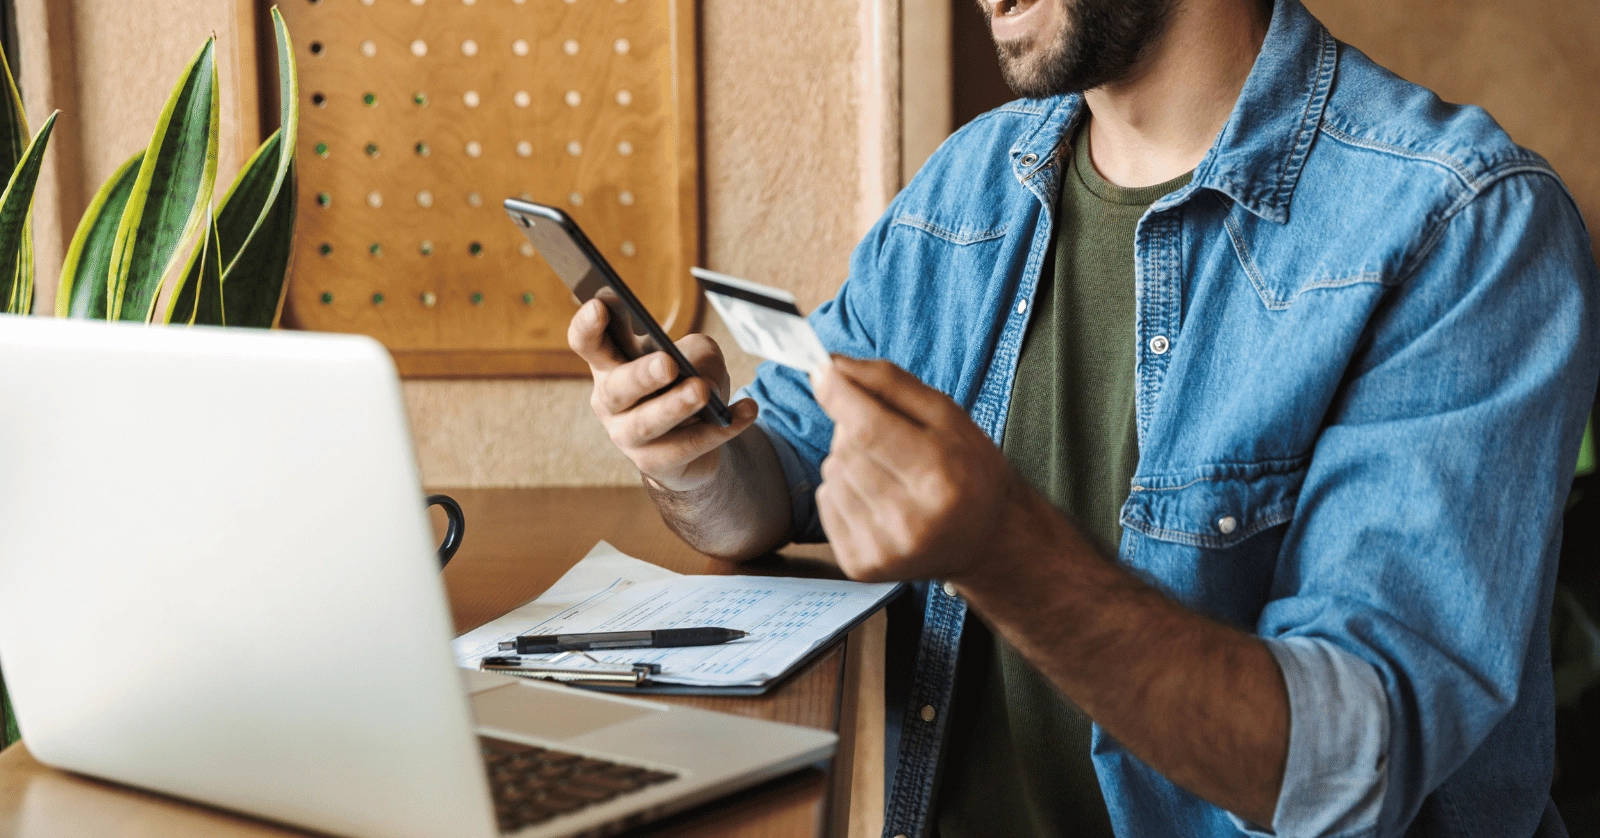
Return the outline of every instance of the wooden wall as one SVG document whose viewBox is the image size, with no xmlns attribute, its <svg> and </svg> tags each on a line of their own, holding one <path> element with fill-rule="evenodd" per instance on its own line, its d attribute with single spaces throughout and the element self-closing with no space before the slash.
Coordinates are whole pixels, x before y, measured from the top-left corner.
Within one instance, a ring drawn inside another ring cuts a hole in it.
<svg viewBox="0 0 1600 838">
<path fill-rule="evenodd" d="M 829 297 L 843 280 L 852 247 L 900 186 L 900 0 L 792 0 L 782 3 L 701 0 L 705 265 L 791 289 L 806 310 Z M 246 149 L 259 139 L 254 94 L 254 42 L 248 28 L 248 0 L 16 0 L 23 43 L 20 60 L 28 108 L 36 121 L 55 106 L 69 112 L 58 125 L 51 164 L 39 196 L 39 311 L 50 311 L 61 248 L 88 199 L 118 164 L 144 145 L 172 83 L 208 33 L 218 34 L 223 87 L 223 183 L 231 180 Z M 434 486 L 596 485 L 636 483 L 637 475 L 609 443 L 587 407 L 589 383 L 581 378 L 510 381 L 408 381 L 405 393 L 424 479 Z M 748 381 L 755 367 L 710 314 L 704 328 L 730 349 L 736 381 Z"/>
<path fill-rule="evenodd" d="M 792 289 L 806 311 L 831 295 L 845 275 L 850 249 L 902 183 L 953 125 L 1005 99 L 973 0 L 790 0 L 780 3 L 701 0 L 705 265 Z M 38 200 L 41 310 L 50 307 L 61 247 L 88 198 L 118 163 L 143 145 L 175 76 L 209 33 L 218 34 L 224 95 L 222 176 L 229 179 L 259 135 L 254 97 L 255 45 L 237 0 L 17 0 L 24 94 L 35 123 L 54 106 L 68 111 L 58 128 Z M 1406 77 L 1432 87 L 1449 100 L 1481 103 L 1521 142 L 1549 157 L 1572 188 L 1589 219 L 1600 219 L 1600 133 L 1589 127 L 1600 107 L 1600 5 L 1590 0 L 1308 0 L 1308 5 L 1338 35 Z M 423 475 L 431 485 L 597 485 L 634 483 L 636 475 L 609 443 L 587 408 L 588 383 L 580 378 L 519 381 L 412 381 L 404 386 Z M 755 362 L 738 351 L 713 315 L 704 328 L 731 350 L 736 382 L 748 380 Z"/>
</svg>

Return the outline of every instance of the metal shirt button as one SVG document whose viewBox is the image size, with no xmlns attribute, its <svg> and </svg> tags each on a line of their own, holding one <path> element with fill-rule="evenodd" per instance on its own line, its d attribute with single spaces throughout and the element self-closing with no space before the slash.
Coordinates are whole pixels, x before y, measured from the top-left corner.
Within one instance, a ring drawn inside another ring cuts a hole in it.
<svg viewBox="0 0 1600 838">
<path fill-rule="evenodd" d="M 1233 533 L 1237 527 L 1237 520 L 1232 516 L 1224 516 L 1219 519 L 1216 524 L 1219 531 L 1225 535 Z"/>
<path fill-rule="evenodd" d="M 930 705 L 925 705 L 921 708 L 920 715 L 921 719 L 926 722 L 932 722 L 936 716 L 936 711 L 934 707 Z"/>
<path fill-rule="evenodd" d="M 1021 165 L 1025 166 L 1031 166 L 1038 161 L 1038 155 L 1030 153 L 1023 156 L 1020 160 Z"/>
<path fill-rule="evenodd" d="M 944 592 L 947 596 L 954 597 L 958 596 L 957 591 L 953 583 L 946 581 L 948 582 L 943 583 L 942 588 Z"/>
<path fill-rule="evenodd" d="M 1023 299 L 1018 302 L 1016 310 L 1017 314 L 1021 314 L 1025 313 L 1027 306 L 1027 300 Z"/>
<path fill-rule="evenodd" d="M 1169 339 L 1163 335 L 1158 335 L 1151 338 L 1149 342 L 1149 347 L 1152 353 L 1156 355 L 1162 355 L 1166 353 L 1170 346 Z"/>
</svg>

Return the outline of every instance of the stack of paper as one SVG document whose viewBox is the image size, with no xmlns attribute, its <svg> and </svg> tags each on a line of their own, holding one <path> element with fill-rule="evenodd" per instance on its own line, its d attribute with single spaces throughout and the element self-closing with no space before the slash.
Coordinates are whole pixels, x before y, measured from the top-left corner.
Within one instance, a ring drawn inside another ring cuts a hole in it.
<svg viewBox="0 0 1600 838">
<path fill-rule="evenodd" d="M 455 640 L 454 649 L 459 664 L 476 669 L 482 656 L 503 655 L 497 644 L 524 635 L 627 631 L 703 626 L 744 630 L 749 636 L 723 645 L 680 648 L 610 650 L 562 657 L 559 666 L 610 670 L 638 663 L 657 664 L 662 668 L 653 683 L 712 688 L 759 687 L 781 676 L 878 607 L 896 591 L 897 584 L 867 584 L 843 581 L 752 576 L 685 576 L 625 555 L 603 541 L 542 596 Z M 523 661 L 549 660 L 557 656 L 524 656 Z"/>
</svg>

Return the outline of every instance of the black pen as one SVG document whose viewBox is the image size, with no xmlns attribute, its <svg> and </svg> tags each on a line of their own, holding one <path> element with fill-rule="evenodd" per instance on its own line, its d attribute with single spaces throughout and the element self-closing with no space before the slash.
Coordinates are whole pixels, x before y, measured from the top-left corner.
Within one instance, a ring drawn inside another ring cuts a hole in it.
<svg viewBox="0 0 1600 838">
<path fill-rule="evenodd" d="M 745 637 L 747 632 L 717 627 L 691 628 L 602 633 L 518 636 L 514 641 L 501 641 L 498 645 L 501 651 L 514 651 L 520 655 L 544 654 L 625 648 L 680 647 L 715 645 Z"/>
</svg>

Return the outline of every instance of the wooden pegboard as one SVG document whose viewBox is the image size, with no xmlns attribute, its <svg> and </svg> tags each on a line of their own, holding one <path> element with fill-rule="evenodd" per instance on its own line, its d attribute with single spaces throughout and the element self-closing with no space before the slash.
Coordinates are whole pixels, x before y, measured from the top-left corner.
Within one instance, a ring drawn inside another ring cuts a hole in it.
<svg viewBox="0 0 1600 838">
<path fill-rule="evenodd" d="M 689 331 L 697 311 L 697 293 L 686 269 L 697 262 L 699 237 L 694 0 L 278 0 L 296 48 L 300 72 L 299 211 L 284 322 L 294 328 L 372 334 L 391 350 L 403 376 L 511 376 L 584 373 L 588 370 L 566 347 L 566 326 L 577 306 L 565 287 L 508 220 L 500 203 L 513 196 L 561 206 L 571 214 L 675 339 Z"/>
</svg>

